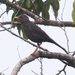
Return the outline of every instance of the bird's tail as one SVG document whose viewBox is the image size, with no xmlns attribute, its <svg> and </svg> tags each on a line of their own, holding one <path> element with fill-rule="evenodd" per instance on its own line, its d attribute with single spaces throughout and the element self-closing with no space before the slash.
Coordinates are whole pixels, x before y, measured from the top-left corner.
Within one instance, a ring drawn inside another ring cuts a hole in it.
<svg viewBox="0 0 75 75">
<path fill-rule="evenodd" d="M 61 46 L 53 40 L 52 41 L 50 40 L 51 43 L 53 43 L 62 49 L 68 54 L 67 50 Z"/>
</svg>

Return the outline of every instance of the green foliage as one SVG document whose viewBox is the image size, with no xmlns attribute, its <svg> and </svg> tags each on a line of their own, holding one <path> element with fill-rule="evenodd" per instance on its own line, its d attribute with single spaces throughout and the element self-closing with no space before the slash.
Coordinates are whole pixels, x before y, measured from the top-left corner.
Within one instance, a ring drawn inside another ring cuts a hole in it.
<svg viewBox="0 0 75 75">
<path fill-rule="evenodd" d="M 42 14 L 42 16 L 47 19 L 51 18 L 50 17 L 50 13 L 48 12 L 50 8 L 51 5 L 52 7 L 55 15 L 55 19 L 58 15 L 59 5 L 59 0 L 45 0 L 47 1 L 39 0 L 35 0 L 33 3 L 33 0 L 21 0 L 17 1 L 17 4 L 26 9 L 38 15 L 40 15 L 41 12 Z M 14 12 L 12 16 L 12 19 L 14 17 L 17 12 L 15 9 Z M 6 9 L 7 11 L 8 14 L 9 9 L 8 5 Z M 17 15 L 20 15 L 22 12 L 20 10 Z"/>
<path fill-rule="evenodd" d="M 21 29 L 21 25 L 17 26 L 17 29 L 20 36 L 21 34 L 20 35 Z"/>
<path fill-rule="evenodd" d="M 49 19 L 50 16 L 48 11 L 49 11 L 51 0 L 47 0 L 44 2 L 43 3 L 42 15 L 44 18 Z"/>
<path fill-rule="evenodd" d="M 72 17 L 74 24 L 75 22 L 75 10 L 73 10 L 72 13 Z"/>
<path fill-rule="evenodd" d="M 28 39 L 24 32 L 23 31 L 22 29 L 23 38 Z"/>
<path fill-rule="evenodd" d="M 50 6 L 52 6 L 55 16 L 56 19 L 58 15 L 59 5 L 59 0 L 44 0 L 46 1 L 40 0 L 18 0 L 17 3 L 18 5 L 36 14 L 39 16 L 41 13 L 41 16 L 47 19 L 50 19 L 50 15 L 49 10 L 50 10 Z M 14 9 L 14 13 L 12 15 L 12 21 L 15 15 L 16 16 L 17 16 L 23 13 L 23 12 L 15 10 Z M 20 36 L 21 29 L 21 26 L 17 26 L 17 29 Z M 10 9 L 11 8 L 7 6 L 6 10 L 7 12 L 8 13 Z M 23 37 L 26 38 L 25 34 L 23 34 Z"/>
<path fill-rule="evenodd" d="M 73 8 L 75 11 L 75 0 L 74 0 L 73 4 Z"/>
<path fill-rule="evenodd" d="M 59 0 L 53 0 L 51 2 L 51 6 L 52 6 L 54 13 L 56 19 L 58 15 L 59 5 Z"/>
<path fill-rule="evenodd" d="M 6 9 L 7 15 L 10 9 L 10 7 L 8 5 Z"/>
<path fill-rule="evenodd" d="M 75 22 L 75 2 L 74 0 L 73 6 L 72 17 L 74 24 Z"/>
<path fill-rule="evenodd" d="M 42 12 L 42 7 L 43 9 L 42 4 L 43 6 L 43 1 L 41 0 L 34 0 L 36 1 L 32 4 L 32 8 L 33 12 L 34 13 L 38 15 Z"/>
<path fill-rule="evenodd" d="M 26 0 L 26 5 L 29 9 L 30 8 L 32 4 L 31 1 L 32 0 Z"/>
</svg>

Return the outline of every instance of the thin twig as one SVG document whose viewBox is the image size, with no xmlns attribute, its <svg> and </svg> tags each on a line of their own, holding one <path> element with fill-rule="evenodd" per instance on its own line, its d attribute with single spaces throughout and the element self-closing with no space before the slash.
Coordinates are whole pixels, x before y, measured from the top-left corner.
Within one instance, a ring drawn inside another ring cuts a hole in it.
<svg viewBox="0 0 75 75">
<path fill-rule="evenodd" d="M 59 25 L 59 26 L 64 32 L 67 40 L 67 44 L 68 52 L 69 54 L 69 40 L 67 35 L 65 26 L 63 22 L 63 13 L 65 8 L 66 2 L 66 0 L 65 1 L 64 6 L 62 11 L 61 16 L 62 21 L 61 21 L 58 19 L 63 25 L 64 29 Z"/>
<path fill-rule="evenodd" d="M 69 52 L 69 41 L 66 31 L 64 26 L 65 37 L 66 35 L 67 42 L 68 54 Z"/>
<path fill-rule="evenodd" d="M 40 67 L 41 71 L 40 74 L 43 75 L 43 69 L 42 58 L 40 58 L 41 69 Z"/>
<path fill-rule="evenodd" d="M 36 73 L 32 70 L 31 71 L 36 75 L 40 75 Z"/>
<path fill-rule="evenodd" d="M 7 70 L 9 67 L 8 67 L 1 72 L 0 73 L 2 75 L 6 75 L 2 73 Z"/>
<path fill-rule="evenodd" d="M 11 31 L 5 27 L 0 23 L 0 26 L 9 32 L 13 35 L 14 35 L 19 38 L 28 43 L 36 47 L 38 46 L 34 44 L 27 40 L 16 34 Z M 41 49 L 45 51 L 49 51 L 48 50 L 41 47 L 38 47 Z"/>
<path fill-rule="evenodd" d="M 20 61 L 21 59 L 20 54 L 17 46 L 18 57 L 19 55 Z"/>
<path fill-rule="evenodd" d="M 1 30 L 0 29 L 0 33 L 2 31 L 5 31 L 5 29 Z M 10 28 L 6 28 L 9 29 L 14 28 L 12 27 L 8 27 Z"/>
<path fill-rule="evenodd" d="M 40 61 L 41 67 L 40 66 L 41 71 L 40 74 L 43 75 L 43 67 L 42 58 L 38 59 L 39 63 Z"/>
<path fill-rule="evenodd" d="M 12 23 L 15 25 L 20 25 L 20 22 L 12 21 L 7 21 L 5 22 L 1 22 L 2 25 L 6 25 L 7 24 L 8 25 Z"/>
<path fill-rule="evenodd" d="M 61 18 L 63 21 L 63 15 L 66 4 L 66 0 L 65 0 L 63 10 L 62 8 Z"/>
<path fill-rule="evenodd" d="M 66 30 L 64 23 L 63 24 L 64 29 L 62 30 L 64 30 L 67 41 L 67 42 L 68 54 L 69 52 L 69 40 L 67 35 Z M 61 18 L 63 22 L 63 15 L 66 4 L 66 0 L 65 0 L 63 9 L 61 14 Z"/>
<path fill-rule="evenodd" d="M 32 45 L 36 47 L 37 47 L 36 45 L 32 43 L 18 35 L 17 35 L 9 30 L 10 29 L 5 28 L 0 22 L 0 26 L 12 34 L 21 39 L 25 41 L 26 42 L 27 42 Z M 48 50 L 41 47 L 39 47 L 41 49 L 45 51 L 49 51 Z M 68 54 L 68 53 L 64 48 L 63 50 Z"/>
<path fill-rule="evenodd" d="M 63 69 L 58 72 L 60 73 L 55 74 L 58 75 L 62 73 L 60 72 L 65 72 L 63 73 L 66 75 L 66 73 L 65 69 L 67 65 L 65 65 Z"/>
<path fill-rule="evenodd" d="M 72 55 L 73 57 L 75 54 L 75 50 Z"/>
<path fill-rule="evenodd" d="M 6 11 L 5 11 L 0 15 L 0 19 L 1 17 Z"/>
</svg>

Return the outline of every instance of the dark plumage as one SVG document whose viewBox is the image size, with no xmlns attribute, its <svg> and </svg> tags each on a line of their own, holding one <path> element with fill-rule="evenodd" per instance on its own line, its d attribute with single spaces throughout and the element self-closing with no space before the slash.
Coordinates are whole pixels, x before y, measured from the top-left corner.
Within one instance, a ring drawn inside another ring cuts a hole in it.
<svg viewBox="0 0 75 75">
<path fill-rule="evenodd" d="M 35 24 L 30 21 L 26 15 L 22 14 L 22 15 L 17 16 L 19 17 L 14 17 L 15 19 L 19 19 L 20 22 L 23 30 L 28 38 L 32 41 L 38 43 L 38 44 L 44 42 L 48 42 L 53 43 L 62 49 L 67 53 L 67 52 L 63 47 L 58 44 L 51 38 L 39 27 Z"/>
</svg>

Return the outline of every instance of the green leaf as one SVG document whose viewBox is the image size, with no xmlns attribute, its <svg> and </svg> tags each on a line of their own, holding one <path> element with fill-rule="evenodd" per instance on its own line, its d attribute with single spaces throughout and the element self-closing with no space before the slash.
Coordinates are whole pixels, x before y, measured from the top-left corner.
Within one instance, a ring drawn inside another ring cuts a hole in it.
<svg viewBox="0 0 75 75">
<path fill-rule="evenodd" d="M 73 8 L 75 11 L 75 0 L 74 0 L 73 4 Z"/>
<path fill-rule="evenodd" d="M 23 37 L 23 38 L 28 39 L 26 35 L 23 31 L 22 29 Z"/>
<path fill-rule="evenodd" d="M 53 0 L 51 2 L 51 6 L 52 6 L 54 13 L 56 19 L 58 15 L 59 5 L 59 0 Z"/>
<path fill-rule="evenodd" d="M 42 15 L 44 18 L 49 19 L 50 17 L 49 12 L 43 12 Z"/>
<path fill-rule="evenodd" d="M 43 11 L 42 10 L 43 1 L 41 0 L 35 0 L 36 10 L 38 7 L 39 11 Z"/>
<path fill-rule="evenodd" d="M 75 10 L 73 10 L 72 13 L 72 17 L 74 24 L 75 22 Z"/>
<path fill-rule="evenodd" d="M 10 10 L 10 7 L 8 6 L 6 6 L 6 9 L 7 15 Z"/>
<path fill-rule="evenodd" d="M 16 2 L 18 3 L 16 4 L 21 5 L 22 4 L 22 0 Z"/>
<path fill-rule="evenodd" d="M 56 18 L 57 20 L 58 12 L 59 11 L 54 11 L 55 20 Z"/>
<path fill-rule="evenodd" d="M 15 9 L 14 12 L 12 15 L 12 17 L 11 19 L 12 21 L 14 17 L 17 12 Z"/>
<path fill-rule="evenodd" d="M 31 0 L 26 0 L 26 5 L 29 9 L 30 8 L 32 4 Z"/>
<path fill-rule="evenodd" d="M 42 15 L 44 18 L 49 19 L 50 17 L 48 10 L 49 11 L 51 1 L 50 0 L 46 0 L 43 4 Z"/>
<path fill-rule="evenodd" d="M 30 0 L 31 1 L 27 0 L 24 0 L 22 6 L 24 8 L 30 11 L 32 10 L 32 1 Z M 28 3 L 28 1 L 29 1 L 29 2 Z"/>
<path fill-rule="evenodd" d="M 59 1 L 57 0 L 52 0 L 51 2 L 51 6 L 52 6 L 54 10 L 58 11 L 59 9 Z"/>
<path fill-rule="evenodd" d="M 50 0 L 46 0 L 43 4 L 43 9 L 46 11 L 48 11 L 50 6 L 51 1 Z"/>
<path fill-rule="evenodd" d="M 20 36 L 21 26 L 21 25 L 14 26 L 13 24 L 13 28 L 17 27 L 17 29 Z M 14 11 L 13 15 L 12 16 L 12 21 L 14 17 L 17 12 L 18 11 Z M 18 12 L 18 14 L 16 16 L 21 14 L 21 12 Z M 16 21 L 16 19 L 13 20 Z"/>
<path fill-rule="evenodd" d="M 35 0 L 34 4 L 32 5 L 33 13 L 37 14 L 38 16 L 42 10 L 43 1 L 41 0 Z"/>
<path fill-rule="evenodd" d="M 21 34 L 20 33 L 21 29 L 21 25 L 17 26 L 17 29 L 20 36 Z"/>
<path fill-rule="evenodd" d="M 12 15 L 12 20 L 13 20 L 14 16 L 17 16 L 23 13 L 20 11 L 17 13 L 17 11 L 15 9 L 13 15 Z M 19 33 L 19 35 L 22 35 L 20 33 L 22 29 L 21 29 L 21 25 L 17 25 L 17 26 L 15 26 L 13 25 L 13 29 L 14 27 L 17 27 L 18 33 Z M 21 4 L 21 1 L 17 1 L 17 2 L 20 5 Z M 14 21 L 17 19 L 14 19 Z M 17 13 L 17 14 L 16 13 Z"/>
</svg>

